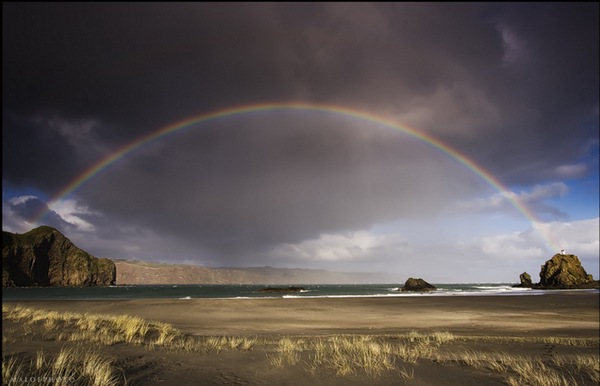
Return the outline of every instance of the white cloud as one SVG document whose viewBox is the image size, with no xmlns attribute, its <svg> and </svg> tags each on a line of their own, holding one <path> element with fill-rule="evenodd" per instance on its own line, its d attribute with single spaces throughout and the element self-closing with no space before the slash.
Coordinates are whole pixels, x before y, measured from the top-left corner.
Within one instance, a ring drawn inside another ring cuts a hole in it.
<svg viewBox="0 0 600 386">
<path fill-rule="evenodd" d="M 491 257 L 519 256 L 523 258 L 544 257 L 546 252 L 540 245 L 547 245 L 549 253 L 555 253 L 564 248 L 570 253 L 582 256 L 597 257 L 599 253 L 599 218 L 569 222 L 534 222 L 532 228 L 526 231 L 480 237 L 463 244 L 463 247 L 470 246 L 475 246 L 484 254 Z"/>
<path fill-rule="evenodd" d="M 561 165 L 556 167 L 553 172 L 555 178 L 564 179 L 575 179 L 584 177 L 587 173 L 589 169 L 587 165 L 583 163 L 578 163 L 576 164 L 571 164 Z"/>
<path fill-rule="evenodd" d="M 558 209 L 545 203 L 545 200 L 553 198 L 562 197 L 566 196 L 569 190 L 568 186 L 560 181 L 542 185 L 537 185 L 530 191 L 524 191 L 520 193 L 516 193 L 511 191 L 499 192 L 492 195 L 486 198 L 478 198 L 468 201 L 460 201 L 455 204 L 453 211 L 460 213 L 502 212 L 512 211 L 516 213 L 516 208 L 513 203 L 518 203 L 526 207 L 538 216 L 548 214 L 558 218 L 563 218 L 567 216 Z M 519 216 L 524 215 L 519 212 Z"/>
<path fill-rule="evenodd" d="M 65 221 L 75 226 L 79 231 L 90 232 L 95 230 L 94 226 L 88 221 L 84 220 L 82 216 L 93 214 L 97 214 L 84 205 L 82 205 L 73 199 L 66 199 L 64 200 L 60 200 L 51 204 L 50 209 L 57 213 Z"/>
<path fill-rule="evenodd" d="M 539 272 L 539 267 L 561 249 L 566 249 L 568 253 L 576 254 L 581 260 L 584 267 L 588 273 L 598 276 L 599 238 L 599 218 L 570 222 L 535 222 L 533 227 L 523 232 L 515 232 L 504 234 L 491 235 L 475 238 L 469 241 L 459 243 L 459 247 L 467 254 L 481 254 L 480 260 L 486 260 L 491 263 L 495 261 L 502 261 L 506 269 L 511 267 L 515 270 L 524 269 L 534 274 Z"/>
<path fill-rule="evenodd" d="M 33 200 L 37 200 L 38 198 L 37 196 L 29 195 L 22 195 L 24 196 L 19 196 L 11 198 L 7 201 L 13 206 L 26 204 L 29 201 Z"/>
<path fill-rule="evenodd" d="M 448 237 L 441 228 L 418 226 L 412 233 L 400 230 L 382 234 L 365 230 L 349 234 L 324 234 L 317 238 L 299 243 L 281 245 L 267 253 L 271 261 L 285 261 L 286 266 L 297 264 L 317 264 L 328 269 L 355 271 L 359 270 L 391 273 L 397 275 L 400 281 L 411 276 L 421 277 L 432 282 L 476 282 L 497 281 L 518 282 L 518 275 L 525 270 L 535 277 L 540 272 L 540 266 L 558 252 L 555 246 L 549 245 L 547 239 L 554 237 L 568 241 L 560 244 L 566 246 L 568 252 L 578 255 L 588 273 L 598 276 L 598 218 L 584 221 L 536 223 L 522 232 L 499 232 L 466 239 Z M 423 243 L 422 238 L 428 239 L 429 243 Z"/>
<path fill-rule="evenodd" d="M 528 232 L 515 232 L 507 234 L 501 234 L 481 237 L 462 244 L 462 247 L 474 247 L 480 250 L 485 256 L 496 259 L 500 259 L 519 260 L 544 257 L 544 250 L 538 246 L 540 242 L 532 240 L 532 235 Z"/>
<path fill-rule="evenodd" d="M 571 222 L 561 222 L 535 223 L 536 228 L 543 233 L 558 247 L 566 249 L 568 253 L 572 253 L 581 256 L 593 257 L 597 258 L 599 254 L 599 247 L 600 221 L 598 217 L 593 219 L 583 220 Z"/>
<path fill-rule="evenodd" d="M 546 198 L 561 197 L 565 196 L 569 190 L 566 184 L 559 182 L 549 183 L 551 184 L 539 185 L 535 185 L 531 192 L 524 192 L 517 196 L 517 199 L 527 204 L 527 203 L 538 202 Z"/>
<path fill-rule="evenodd" d="M 376 258 L 378 254 L 384 255 L 392 251 L 397 252 L 407 248 L 407 242 L 398 234 L 377 234 L 367 231 L 330 234 L 322 234 L 318 238 L 304 241 L 296 244 L 283 244 L 273 249 L 270 253 L 270 255 L 288 259 L 301 259 L 307 261 L 344 262 L 345 261 L 361 261 Z"/>
</svg>

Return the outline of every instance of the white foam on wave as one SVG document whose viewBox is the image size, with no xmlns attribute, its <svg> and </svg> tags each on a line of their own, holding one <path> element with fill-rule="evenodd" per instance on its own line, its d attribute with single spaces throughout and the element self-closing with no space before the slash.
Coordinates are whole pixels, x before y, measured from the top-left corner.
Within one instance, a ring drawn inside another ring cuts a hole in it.
<svg viewBox="0 0 600 386">
<path fill-rule="evenodd" d="M 189 296 L 185 296 L 185 297 L 178 298 L 181 300 L 188 300 L 193 299 Z"/>
<path fill-rule="evenodd" d="M 522 288 L 498 289 L 497 286 L 495 290 L 485 291 L 456 291 L 458 290 L 444 291 L 412 292 L 400 292 L 375 294 L 353 295 L 343 294 L 337 295 L 333 294 L 325 295 L 311 295 L 307 296 L 293 295 L 285 295 L 281 298 L 288 298 L 292 299 L 297 298 L 370 298 L 393 297 L 434 297 L 457 296 L 492 296 L 496 295 L 500 296 L 511 295 L 539 295 L 545 293 L 542 291 L 533 291 L 529 288 Z"/>
<path fill-rule="evenodd" d="M 367 298 L 390 297 L 401 297 L 418 296 L 422 296 L 433 295 L 429 293 L 403 293 L 399 292 L 397 293 L 386 293 L 376 294 L 352 295 L 344 294 L 334 295 L 336 294 L 322 295 L 301 296 L 299 295 L 285 295 L 281 298 L 342 298 Z"/>
<path fill-rule="evenodd" d="M 481 291 L 472 291 L 476 293 L 491 294 L 495 293 L 504 294 L 512 292 L 527 292 L 533 290 L 530 288 L 526 288 L 507 286 L 476 286 L 475 288 Z"/>
<path fill-rule="evenodd" d="M 484 285 L 480 286 L 474 286 L 474 288 L 484 290 L 504 290 L 511 289 L 512 287 L 507 285 L 501 286 L 487 286 Z"/>
</svg>

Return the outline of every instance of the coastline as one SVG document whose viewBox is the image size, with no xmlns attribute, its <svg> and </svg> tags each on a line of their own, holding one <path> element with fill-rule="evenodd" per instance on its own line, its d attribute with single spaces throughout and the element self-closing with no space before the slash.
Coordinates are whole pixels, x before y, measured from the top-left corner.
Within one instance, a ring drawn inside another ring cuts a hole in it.
<svg viewBox="0 0 600 386">
<path fill-rule="evenodd" d="M 9 301 L 3 300 L 3 304 L 22 304 L 28 307 L 65 312 L 84 312 L 106 314 L 126 314 L 156 321 L 165 322 L 192 334 L 304 334 L 357 333 L 378 333 L 385 334 L 411 330 L 438 330 L 484 334 L 494 331 L 498 334 L 545 334 L 549 332 L 576 335 L 598 333 L 599 325 L 599 303 L 600 293 L 596 291 L 574 291 L 564 290 L 545 294 L 509 296 L 441 296 L 334 298 L 180 299 L 98 300 L 31 300 Z"/>
<path fill-rule="evenodd" d="M 519 288 L 510 283 L 449 283 L 435 284 L 437 289 L 433 291 L 404 291 L 402 286 L 394 283 L 370 284 L 301 284 L 300 291 L 288 291 L 283 287 L 275 287 L 271 284 L 254 285 L 250 284 L 229 285 L 225 284 L 166 285 L 162 284 L 142 285 L 123 285 L 104 287 L 12 287 L 4 288 L 2 294 L 3 301 L 32 300 L 119 300 L 128 299 L 132 300 L 147 299 L 198 299 L 203 298 L 226 299 L 236 298 L 243 299 L 253 299 L 279 297 L 292 298 L 360 298 L 389 297 L 458 296 L 513 295 L 531 295 L 546 294 L 557 290 L 546 289 Z M 277 288 L 283 290 L 268 291 L 269 288 Z"/>
</svg>

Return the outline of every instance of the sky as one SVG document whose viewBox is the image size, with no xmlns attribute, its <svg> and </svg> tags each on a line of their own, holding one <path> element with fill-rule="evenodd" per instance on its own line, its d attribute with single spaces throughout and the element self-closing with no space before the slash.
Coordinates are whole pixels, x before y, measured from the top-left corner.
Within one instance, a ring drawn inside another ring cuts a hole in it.
<svg viewBox="0 0 600 386">
<path fill-rule="evenodd" d="M 526 270 L 536 282 L 541 265 L 561 249 L 579 256 L 586 271 L 599 278 L 599 3 L 15 3 L 2 3 L 2 224 L 5 231 L 23 233 L 40 225 L 51 225 L 94 256 L 220 267 L 260 266 L 314 268 L 345 272 L 381 272 L 398 278 L 421 277 L 430 282 L 514 282 Z M 190 118 L 193 123 L 165 135 L 156 134 Z M 217 111 L 238 111 L 212 120 L 199 119 Z M 98 164 L 102 166 L 77 187 L 77 180 Z"/>
</svg>

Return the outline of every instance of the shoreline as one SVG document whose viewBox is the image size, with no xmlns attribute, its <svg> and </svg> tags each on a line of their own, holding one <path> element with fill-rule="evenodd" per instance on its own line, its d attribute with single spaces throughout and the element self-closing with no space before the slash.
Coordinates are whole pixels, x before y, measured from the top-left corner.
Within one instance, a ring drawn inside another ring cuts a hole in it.
<svg viewBox="0 0 600 386">
<path fill-rule="evenodd" d="M 600 292 L 594 291 L 577 290 L 539 294 L 457 296 L 405 296 L 318 298 L 300 297 L 246 298 L 242 299 L 230 298 L 221 299 L 207 298 L 175 299 L 71 300 L 3 300 L 3 304 L 21 304 L 28 307 L 53 311 L 110 314 L 126 314 L 151 320 L 169 323 L 188 333 L 206 335 L 221 334 L 292 335 L 350 333 L 387 334 L 410 330 L 425 331 L 441 330 L 458 333 L 507 335 L 546 334 L 580 336 L 597 335 L 599 330 L 599 308 Z"/>
<path fill-rule="evenodd" d="M 125 285 L 105 287 L 11 287 L 3 289 L 3 301 L 82 300 L 103 300 L 200 299 L 251 299 L 288 298 L 301 298 L 322 299 L 414 297 L 493 296 L 528 296 L 570 292 L 600 292 L 600 289 L 590 288 L 551 289 L 545 288 L 522 288 L 506 283 L 486 283 L 436 284 L 438 290 L 429 292 L 415 291 L 405 291 L 397 284 L 380 283 L 376 284 L 334 285 L 303 285 L 299 291 L 290 291 L 283 288 L 272 291 L 270 285 L 230 285 L 222 284 L 176 285 Z"/>
</svg>

